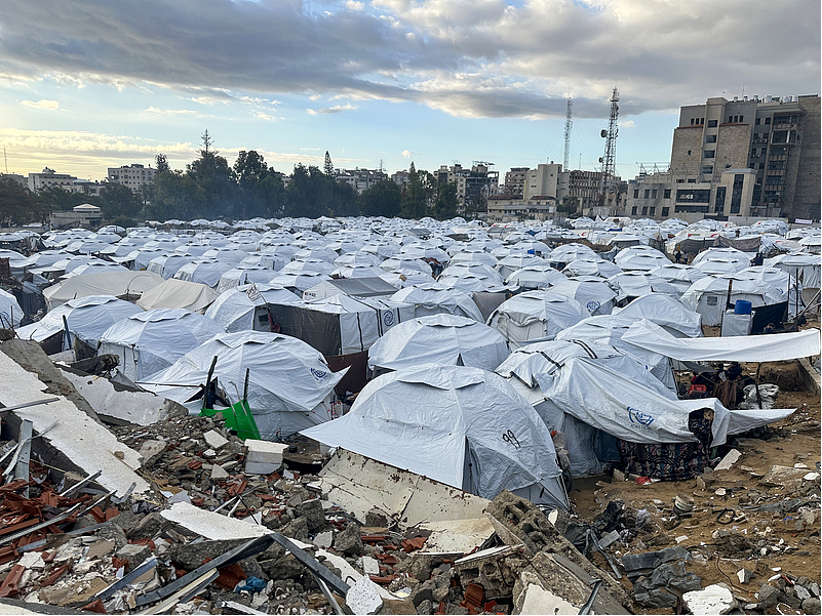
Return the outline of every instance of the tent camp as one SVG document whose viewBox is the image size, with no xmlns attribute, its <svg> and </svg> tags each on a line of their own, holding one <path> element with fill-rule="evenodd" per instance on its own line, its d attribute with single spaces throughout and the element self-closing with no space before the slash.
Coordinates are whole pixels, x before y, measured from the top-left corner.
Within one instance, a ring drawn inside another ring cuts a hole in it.
<svg viewBox="0 0 822 616">
<path fill-rule="evenodd" d="M 669 263 L 653 269 L 649 271 L 649 274 L 659 277 L 677 288 L 680 294 L 685 292 L 693 283 L 708 276 L 699 269 L 689 265 Z"/>
<path fill-rule="evenodd" d="M 486 498 L 494 498 L 500 491 L 507 489 L 536 503 L 568 509 L 569 505 L 550 433 L 534 409 L 512 389 L 505 379 L 493 373 L 470 367 L 425 365 L 381 375 L 365 386 L 347 415 L 328 423 L 302 431 L 304 435 L 332 447 L 340 447 L 473 493 Z"/>
<path fill-rule="evenodd" d="M 174 274 L 173 278 L 184 281 L 204 284 L 215 289 L 223 274 L 234 266 L 234 263 L 221 261 L 211 258 L 201 257 L 184 265 Z"/>
<path fill-rule="evenodd" d="M 100 338 L 106 330 L 118 321 L 143 312 L 141 308 L 130 302 L 107 296 L 89 296 L 70 300 L 50 311 L 38 322 L 19 328 L 16 334 L 22 339 L 36 340 L 44 349 L 49 354 L 71 349 L 74 344 L 75 338 L 80 340 L 93 350 L 97 348 Z M 65 331 L 67 324 L 68 336 Z"/>
<path fill-rule="evenodd" d="M 795 279 L 800 281 L 803 288 L 820 289 L 820 270 L 822 263 L 818 255 L 788 253 L 779 255 L 773 258 L 765 259 L 764 264 L 766 266 L 780 269 L 788 273 Z"/>
<path fill-rule="evenodd" d="M 437 283 L 429 283 L 410 286 L 395 292 L 391 297 L 392 301 L 413 305 L 415 317 L 431 316 L 437 314 L 448 314 L 470 318 L 481 323 L 485 321 L 477 306 L 469 293 L 457 289 L 453 289 Z"/>
<path fill-rule="evenodd" d="M 590 316 L 585 307 L 578 301 L 563 295 L 549 291 L 529 291 L 515 296 L 503 302 L 493 313 L 488 320 L 488 324 L 500 331 L 510 343 L 513 349 L 530 342 L 553 339 L 559 332 Z"/>
<path fill-rule="evenodd" d="M 616 294 L 610 286 L 601 278 L 591 276 L 559 279 L 550 286 L 551 291 L 574 299 L 581 303 L 592 315 L 610 314 L 615 304 Z"/>
<path fill-rule="evenodd" d="M 661 252 L 649 246 L 640 245 L 631 247 L 620 251 L 616 256 L 614 260 L 615 264 L 620 267 L 623 271 L 648 271 L 657 267 L 670 263 L 670 260 Z"/>
<path fill-rule="evenodd" d="M 412 367 L 422 364 L 461 365 L 491 370 L 495 369 L 508 355 L 508 344 L 498 331 L 473 319 L 446 314 L 439 314 L 414 319 L 396 325 L 370 347 L 368 357 L 368 364 L 373 368 L 396 370 Z"/>
<path fill-rule="evenodd" d="M 264 267 L 259 265 L 242 265 L 242 264 L 223 273 L 216 288 L 218 293 L 222 293 L 236 287 L 253 283 L 258 284 L 263 284 L 268 283 L 274 274 L 273 270 Z"/>
<path fill-rule="evenodd" d="M 157 308 L 178 308 L 201 313 L 218 297 L 218 293 L 210 287 L 204 284 L 185 281 L 174 278 L 170 278 L 143 294 L 136 304 L 145 310 L 151 310 Z"/>
<path fill-rule="evenodd" d="M 609 278 L 608 282 L 617 293 L 620 301 L 626 298 L 633 298 L 652 293 L 657 293 L 666 294 L 678 299 L 682 292 L 676 287 L 662 279 L 653 275 L 646 271 L 630 271 Z"/>
<path fill-rule="evenodd" d="M 509 274 L 505 280 L 506 285 L 518 286 L 525 289 L 546 289 L 553 283 L 559 280 L 564 280 L 565 278 L 561 273 L 546 264 L 542 265 L 535 265 L 524 267 Z"/>
<path fill-rule="evenodd" d="M 272 440 L 289 436 L 300 430 L 330 420 L 330 402 L 333 389 L 345 372 L 331 372 L 322 355 L 302 341 L 286 335 L 249 331 L 229 334 L 220 334 L 186 354 L 165 370 L 153 376 L 150 382 L 140 382 L 142 386 L 186 406 L 197 413 L 202 406 L 202 400 L 189 401 L 205 384 L 213 359 L 218 358 L 212 374 L 230 402 L 236 402 L 243 389 L 247 370 L 249 378 L 248 403 L 263 439 Z"/>
<path fill-rule="evenodd" d="M 345 278 L 325 280 L 305 291 L 302 295 L 303 299 L 308 300 L 323 298 L 338 294 L 360 297 L 382 297 L 387 299 L 396 292 L 396 288 L 392 285 L 379 277 Z M 379 269 L 380 275 L 384 273 Z"/>
<path fill-rule="evenodd" d="M 250 284 L 237 287 L 223 293 L 211 304 L 205 312 L 205 316 L 213 320 L 225 329 L 228 333 L 249 330 L 269 332 L 274 330 L 275 324 L 269 312 L 269 305 L 300 302 L 300 298 L 283 287 L 264 284 Z"/>
<path fill-rule="evenodd" d="M 107 329 L 101 336 L 97 355 L 110 354 L 117 356 L 119 360 L 119 370 L 132 381 L 142 380 L 170 366 L 175 360 L 219 333 L 223 333 L 224 329 L 210 318 L 186 310 L 159 308 L 135 314 L 116 323 Z"/>
<path fill-rule="evenodd" d="M 621 269 L 613 263 L 597 257 L 583 258 L 576 259 L 567 264 L 561 272 L 567 276 L 596 276 L 601 278 L 605 278 L 622 273 Z"/>
<path fill-rule="evenodd" d="M 141 295 L 145 292 L 156 287 L 164 281 L 161 277 L 149 272 L 113 271 L 93 275 L 72 277 L 63 282 L 44 289 L 43 294 L 49 309 L 50 310 L 72 299 L 98 295 L 121 296 Z"/>
</svg>

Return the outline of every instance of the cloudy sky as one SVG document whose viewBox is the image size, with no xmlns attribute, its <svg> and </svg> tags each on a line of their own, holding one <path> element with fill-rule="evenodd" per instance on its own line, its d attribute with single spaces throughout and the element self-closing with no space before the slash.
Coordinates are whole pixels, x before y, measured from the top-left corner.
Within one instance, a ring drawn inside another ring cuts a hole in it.
<svg viewBox="0 0 822 616">
<path fill-rule="evenodd" d="M 419 169 L 481 160 L 495 163 L 498 170 L 562 159 L 565 100 L 570 93 L 575 103 L 570 166 L 594 170 L 604 147 L 598 131 L 606 125 L 610 92 L 616 85 L 621 93 L 617 164 L 623 177 L 634 176 L 637 162 L 666 162 L 679 105 L 703 102 L 709 96 L 812 94 L 820 92 L 820 0 L 783 0 L 755 3 L 732 0 L 352 0 L 335 2 L 319 0 L 3 0 L 0 16 L 0 145 L 6 148 L 8 171 L 26 173 L 48 166 L 83 177 L 103 178 L 107 166 L 137 162 L 149 164 L 157 152 L 165 152 L 176 169 L 194 158 L 202 130 L 208 128 L 218 149 L 232 164 L 239 149 L 258 149 L 277 170 L 290 172 L 295 163 L 320 164 L 327 149 L 338 167 L 405 169 L 413 159 Z"/>
</svg>

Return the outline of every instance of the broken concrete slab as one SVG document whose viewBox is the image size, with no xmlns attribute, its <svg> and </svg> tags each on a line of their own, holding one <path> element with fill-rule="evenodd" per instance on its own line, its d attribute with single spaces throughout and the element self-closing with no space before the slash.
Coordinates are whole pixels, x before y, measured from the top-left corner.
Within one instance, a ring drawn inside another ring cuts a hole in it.
<svg viewBox="0 0 822 616">
<path fill-rule="evenodd" d="M 114 385 L 105 377 L 90 375 L 80 375 L 68 370 L 64 370 L 63 374 L 66 379 L 71 382 L 80 395 L 87 401 L 98 416 L 112 418 L 138 425 L 147 426 L 161 420 L 169 414 L 171 402 L 151 392 L 133 391 L 122 391 L 115 389 Z"/>
<path fill-rule="evenodd" d="M 703 589 L 686 592 L 682 596 L 683 601 L 689 610 L 691 614 L 718 615 L 727 614 L 736 607 L 736 602 L 730 588 L 724 584 L 720 583 L 707 586 Z"/>
<path fill-rule="evenodd" d="M 735 463 L 742 457 L 742 453 L 735 449 L 731 449 L 722 459 L 713 470 L 716 471 L 725 471 L 730 470 Z"/>
<path fill-rule="evenodd" d="M 374 614 L 382 607 L 383 601 L 379 593 L 379 587 L 366 576 L 363 576 L 351 586 L 345 598 L 346 604 L 354 614 Z"/>
<path fill-rule="evenodd" d="M 778 465 L 772 465 L 765 475 L 760 481 L 761 484 L 770 486 L 792 488 L 796 488 L 802 484 L 804 477 L 807 473 L 807 469 Z"/>
<path fill-rule="evenodd" d="M 562 598 L 536 584 L 528 584 L 519 613 L 524 615 L 557 614 L 575 614 L 579 613 L 580 606 L 573 605 Z"/>
<path fill-rule="evenodd" d="M 132 484 L 137 484 L 133 492 L 140 494 L 149 490 L 149 483 L 134 471 L 142 464 L 138 453 L 119 442 L 113 434 L 82 411 L 70 399 L 58 395 L 58 401 L 46 405 L 34 406 L 13 411 L 14 415 L 22 420 L 31 420 L 37 432 L 41 432 L 59 420 L 45 438 L 73 464 L 88 475 L 103 470 L 96 482 L 120 496 L 129 491 Z M 28 372 L 4 353 L 0 353 L 0 382 L 4 383 L 0 395 L 0 402 L 5 406 L 14 406 L 42 399 L 46 384 L 39 379 L 36 373 Z"/>
<path fill-rule="evenodd" d="M 215 430 L 209 430 L 203 433 L 203 438 L 210 448 L 216 450 L 220 449 L 229 443 L 229 440 L 225 438 Z"/>
<path fill-rule="evenodd" d="M 289 448 L 285 444 L 252 439 L 246 439 L 244 443 L 247 450 L 245 468 L 245 474 L 268 475 L 276 471 L 282 466 L 283 458 L 283 453 Z"/>
</svg>

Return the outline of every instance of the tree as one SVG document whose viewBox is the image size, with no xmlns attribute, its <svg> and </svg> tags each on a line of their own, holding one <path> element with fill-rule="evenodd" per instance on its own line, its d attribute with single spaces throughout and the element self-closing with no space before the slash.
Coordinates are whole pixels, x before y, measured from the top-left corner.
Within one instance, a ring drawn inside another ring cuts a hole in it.
<svg viewBox="0 0 822 616">
<path fill-rule="evenodd" d="M 232 168 L 228 164 L 224 157 L 218 156 L 218 152 L 212 148 L 213 142 L 207 130 L 202 135 L 202 147 L 199 151 L 200 157 L 187 165 L 187 174 L 201 190 L 202 206 L 201 216 L 212 218 L 223 216 L 233 217 L 240 209 L 237 197 L 237 186 Z"/>
<path fill-rule="evenodd" d="M 457 195 L 457 187 L 455 183 L 443 182 L 438 184 L 437 189 L 437 197 L 433 207 L 432 216 L 439 220 L 444 220 L 452 218 L 457 215 L 458 198 Z"/>
<path fill-rule="evenodd" d="M 176 171 L 170 171 L 155 175 L 151 192 L 151 203 L 146 206 L 146 218 L 163 221 L 173 218 L 178 218 L 186 220 L 201 216 L 205 199 L 202 189 L 189 174 Z"/>
<path fill-rule="evenodd" d="M 409 170 L 408 184 L 404 193 L 401 209 L 401 216 L 405 218 L 418 219 L 426 216 L 427 205 L 426 192 L 420 175 L 417 171 L 414 163 L 412 160 Z"/>
<path fill-rule="evenodd" d="M 326 176 L 335 176 L 335 171 L 334 166 L 332 160 L 328 151 L 325 152 L 323 170 Z"/>
<path fill-rule="evenodd" d="M 359 211 L 361 215 L 368 216 L 377 216 L 394 217 L 400 214 L 402 202 L 402 192 L 400 188 L 394 181 L 386 179 L 378 182 L 358 196 Z"/>
<path fill-rule="evenodd" d="M 129 188 L 125 185 L 112 183 L 107 185 L 101 190 L 100 195 L 103 202 L 102 208 L 104 216 L 108 219 L 117 216 L 123 216 L 132 218 L 138 215 L 143 206 L 143 200 Z"/>
<path fill-rule="evenodd" d="M 156 169 L 158 173 L 162 172 L 166 172 L 171 170 L 166 155 L 162 153 L 158 153 L 155 158 Z"/>
<path fill-rule="evenodd" d="M 34 195 L 24 186 L 12 178 L 4 177 L 0 179 L 0 224 L 11 226 L 26 224 L 32 222 L 44 222 L 48 215 L 49 210 L 38 207 L 38 203 Z"/>
<path fill-rule="evenodd" d="M 238 198 L 241 204 L 240 213 L 243 217 L 266 216 L 281 216 L 285 206 L 285 187 L 279 174 L 267 165 L 262 155 L 253 150 L 247 151 L 240 151 L 233 168 L 238 187 Z"/>
<path fill-rule="evenodd" d="M 579 207 L 580 203 L 579 197 L 574 196 L 565 196 L 562 201 L 557 207 L 557 212 L 571 214 L 576 213 Z"/>
</svg>

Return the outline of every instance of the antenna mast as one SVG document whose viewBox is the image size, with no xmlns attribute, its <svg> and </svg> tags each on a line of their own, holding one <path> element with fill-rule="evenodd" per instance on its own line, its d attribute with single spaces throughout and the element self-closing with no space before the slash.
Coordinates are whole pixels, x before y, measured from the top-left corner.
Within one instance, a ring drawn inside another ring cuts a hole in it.
<svg viewBox="0 0 822 616">
<path fill-rule="evenodd" d="M 605 147 L 604 156 L 599 160 L 602 164 L 602 194 L 607 197 L 608 193 L 613 192 L 615 188 L 614 178 L 615 174 L 616 154 L 616 143 L 618 134 L 619 100 L 619 91 L 615 86 L 610 101 L 610 106 L 609 125 L 607 130 L 603 129 L 600 134 L 605 140 Z"/>
<path fill-rule="evenodd" d="M 569 168 L 569 164 L 571 137 L 571 131 L 573 126 L 572 115 L 572 110 L 573 106 L 572 99 L 569 95 L 567 99 L 565 123 L 564 128 L 564 147 L 563 170 L 568 172 Z"/>
<path fill-rule="evenodd" d="M 6 149 L 4 145 L 3 151 L 4 155 L 5 173 L 8 174 L 8 167 L 7 162 Z"/>
</svg>

